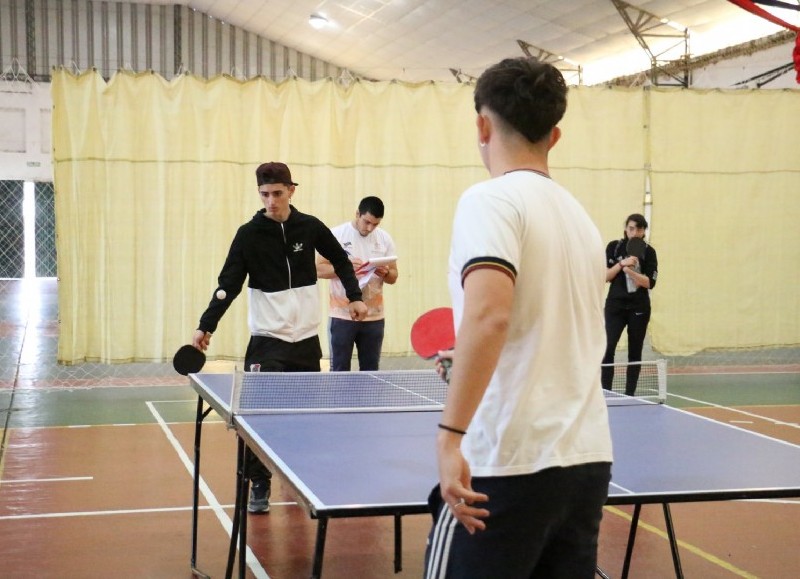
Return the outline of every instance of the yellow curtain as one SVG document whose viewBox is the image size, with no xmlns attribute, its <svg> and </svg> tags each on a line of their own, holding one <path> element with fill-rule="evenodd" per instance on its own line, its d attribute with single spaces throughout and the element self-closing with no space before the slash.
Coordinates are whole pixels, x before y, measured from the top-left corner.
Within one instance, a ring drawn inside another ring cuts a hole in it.
<svg viewBox="0 0 800 579">
<path fill-rule="evenodd" d="M 286 161 L 299 185 L 293 201 L 299 210 L 316 215 L 331 227 L 351 218 L 362 196 L 379 195 L 388 207 L 383 224 L 398 246 L 400 281 L 387 289 L 387 332 L 384 348 L 387 355 L 409 352 L 408 329 L 416 316 L 428 309 L 448 303 L 445 268 L 453 208 L 460 193 L 472 183 L 487 176 L 475 149 L 471 86 L 451 84 L 356 83 L 347 89 L 333 81 L 290 80 L 277 85 L 260 78 L 243 83 L 223 76 L 207 82 L 187 75 L 168 82 L 157 75 L 120 73 L 107 83 L 93 71 L 77 76 L 58 70 L 53 78 L 53 119 L 61 329 L 58 358 L 63 364 L 85 361 L 121 362 L 169 359 L 178 345 L 188 342 L 216 286 L 216 278 L 237 227 L 261 208 L 253 171 L 262 161 Z M 246 299 L 243 294 L 228 311 L 213 338 L 209 358 L 242 358 L 247 344 Z M 325 340 L 324 315 L 320 335 Z"/>
<path fill-rule="evenodd" d="M 622 237 L 625 217 L 631 213 L 643 211 L 647 161 L 646 133 L 642 128 L 645 123 L 645 103 L 641 90 L 635 89 L 595 87 L 570 88 L 567 112 L 561 124 L 562 139 L 551 152 L 550 164 L 552 176 L 574 194 L 592 216 L 606 241 Z"/>
<path fill-rule="evenodd" d="M 658 90 L 652 93 L 652 152 L 653 226 L 650 238 L 659 253 L 660 279 L 653 294 L 652 341 L 655 348 L 669 354 L 690 354 L 706 348 L 720 349 L 800 345 L 800 227 L 800 116 L 800 90 L 765 91 L 761 90 L 717 91 Z"/>
<path fill-rule="evenodd" d="M 53 76 L 53 130 L 61 329 L 58 359 L 64 363 L 168 360 L 178 345 L 188 342 L 209 299 L 235 230 L 260 207 L 253 170 L 263 161 L 286 161 L 299 185 L 293 200 L 299 210 L 316 215 L 331 227 L 351 218 L 361 197 L 377 194 L 386 203 L 384 226 L 398 244 L 400 279 L 386 289 L 387 321 L 385 355 L 408 354 L 410 324 L 422 311 L 448 303 L 445 273 L 453 208 L 463 189 L 488 176 L 477 154 L 471 86 L 454 83 L 357 82 L 346 88 L 333 81 L 289 80 L 276 85 L 261 78 L 243 82 L 222 76 L 208 81 L 185 75 L 170 81 L 153 74 L 117 73 L 108 84 L 94 71 L 77 76 L 58 70 Z M 798 136 L 790 130 L 799 104 L 797 92 L 712 93 L 583 88 L 572 89 L 562 139 L 552 154 L 552 174 L 585 204 L 607 240 L 620 237 L 625 215 L 642 210 L 646 177 L 651 176 L 654 202 L 652 240 L 660 254 L 662 278 L 654 294 L 653 341 L 665 354 L 726 344 L 799 344 L 797 282 L 797 230 L 787 223 L 797 213 Z M 246 298 L 242 295 L 225 315 L 213 339 L 209 358 L 241 359 L 247 343 Z M 722 253 L 740 249 L 758 256 L 749 269 L 731 252 L 733 264 L 705 273 L 706 251 L 695 244 L 710 234 L 712 224 Z M 758 325 L 766 308 L 779 312 L 761 334 L 745 329 L 744 321 Z M 726 297 L 734 282 L 755 293 Z M 783 283 L 764 255 L 779 257 Z M 725 324 L 741 324 L 741 339 L 725 331 Z M 701 296 L 697 308 L 686 305 L 688 291 Z M 748 143 L 776 143 L 754 152 Z M 763 113 L 741 114 L 740 109 L 762 108 Z M 319 334 L 326 341 L 325 314 Z M 712 329 L 699 333 L 686 324 Z"/>
</svg>

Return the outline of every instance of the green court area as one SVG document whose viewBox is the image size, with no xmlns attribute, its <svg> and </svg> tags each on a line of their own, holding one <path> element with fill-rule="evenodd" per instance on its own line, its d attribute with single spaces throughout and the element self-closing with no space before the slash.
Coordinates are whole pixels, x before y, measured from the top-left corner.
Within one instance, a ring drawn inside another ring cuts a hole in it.
<svg viewBox="0 0 800 579">
<path fill-rule="evenodd" d="M 51 389 L 24 389 L 0 391 L 0 408 L 9 413 L 6 427 L 13 428 L 123 424 L 144 424 L 157 422 L 147 403 L 155 405 L 158 414 L 167 422 L 194 422 L 196 410 L 196 393 L 187 386 L 154 386 L 102 387 L 74 389 L 57 388 Z M 758 373 L 732 374 L 676 374 L 668 376 L 668 405 L 682 408 L 712 406 L 734 407 L 747 406 L 773 406 L 800 405 L 800 373 Z"/>
<path fill-rule="evenodd" d="M 729 407 L 768 405 L 800 405 L 800 373 L 757 373 L 731 374 L 678 374 L 668 376 L 668 404 L 678 407 L 693 407 L 711 404 Z"/>
</svg>

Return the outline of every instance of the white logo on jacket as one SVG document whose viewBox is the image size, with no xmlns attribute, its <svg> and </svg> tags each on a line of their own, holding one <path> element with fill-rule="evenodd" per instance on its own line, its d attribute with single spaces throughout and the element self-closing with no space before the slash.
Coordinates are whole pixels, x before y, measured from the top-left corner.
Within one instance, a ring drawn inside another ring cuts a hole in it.
<svg viewBox="0 0 800 579">
<path fill-rule="evenodd" d="M 303 244 L 302 242 L 298 242 L 293 245 L 293 252 L 299 252 L 303 251 Z"/>
</svg>

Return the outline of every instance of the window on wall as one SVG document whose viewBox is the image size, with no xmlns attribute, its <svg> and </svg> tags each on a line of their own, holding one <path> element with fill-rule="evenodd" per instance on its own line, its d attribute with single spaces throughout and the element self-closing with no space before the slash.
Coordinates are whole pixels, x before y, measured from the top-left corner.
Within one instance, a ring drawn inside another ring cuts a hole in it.
<svg viewBox="0 0 800 579">
<path fill-rule="evenodd" d="M 33 250 L 31 252 L 34 256 L 34 262 L 33 269 L 36 277 L 57 277 L 56 256 L 56 235 L 54 202 L 55 198 L 53 182 L 38 182 L 33 185 L 33 202 L 35 214 L 32 220 L 32 226 L 34 242 Z"/>
<path fill-rule="evenodd" d="M 25 269 L 24 222 L 23 215 L 24 181 L 0 181 L 0 278 L 19 278 L 24 277 Z"/>
<path fill-rule="evenodd" d="M 6 180 L 0 182 L 0 278 L 53 277 L 57 276 L 56 265 L 54 193 L 52 183 L 38 183 Z"/>
</svg>

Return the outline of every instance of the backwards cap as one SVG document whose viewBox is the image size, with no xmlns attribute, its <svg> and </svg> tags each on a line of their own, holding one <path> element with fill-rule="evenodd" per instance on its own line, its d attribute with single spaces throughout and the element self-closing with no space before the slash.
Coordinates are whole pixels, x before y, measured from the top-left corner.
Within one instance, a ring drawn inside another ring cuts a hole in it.
<svg viewBox="0 0 800 579">
<path fill-rule="evenodd" d="M 259 186 L 267 184 L 274 184 L 299 185 L 293 182 L 289 168 L 286 164 L 278 162 L 268 162 L 259 166 L 256 171 L 257 182 Z"/>
</svg>

